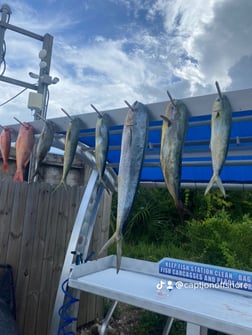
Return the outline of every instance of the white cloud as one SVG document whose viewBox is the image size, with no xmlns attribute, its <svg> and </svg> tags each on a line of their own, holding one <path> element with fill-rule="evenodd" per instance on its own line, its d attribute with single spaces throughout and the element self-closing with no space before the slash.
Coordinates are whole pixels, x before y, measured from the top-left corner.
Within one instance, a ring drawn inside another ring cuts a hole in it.
<svg viewBox="0 0 252 335">
<path fill-rule="evenodd" d="M 119 34 L 114 39 L 106 37 L 101 32 L 95 36 L 83 38 L 80 28 L 82 17 L 71 11 L 50 12 L 50 6 L 55 2 L 51 0 L 41 13 L 18 1 L 9 1 L 13 11 L 11 23 L 43 35 L 48 32 L 54 36 L 53 56 L 50 75 L 60 77 L 60 82 L 56 85 L 51 85 L 48 117 L 61 116 L 60 106 L 72 113 L 91 112 L 90 105 L 92 103 L 102 110 L 124 106 L 125 99 L 131 102 L 138 100 L 144 103 L 167 100 L 166 92 L 167 88 L 175 98 L 211 93 L 215 91 L 214 81 L 218 80 L 223 90 L 245 88 L 251 86 L 251 76 L 247 75 L 247 69 L 252 67 L 252 48 L 249 42 L 252 34 L 252 26 L 250 22 L 250 15 L 252 8 L 252 1 L 244 0 L 237 3 L 233 0 L 192 0 L 188 1 L 180 0 L 173 1 L 165 0 L 150 1 L 114 0 L 108 1 L 125 6 L 127 16 L 132 15 L 132 21 L 127 25 L 118 27 Z M 40 42 L 31 41 L 14 33 L 6 32 L 9 36 L 7 41 L 7 68 L 6 75 L 29 81 L 28 72 L 38 72 Z M 27 108 L 28 91 L 0 109 L 1 122 L 7 120 L 14 113 L 22 119 L 32 118 L 32 114 Z M 22 88 L 0 83 L 1 95 L 0 103 L 16 94 Z M 87 6 L 82 7 L 84 11 L 89 9 L 86 1 Z M 139 19 L 144 12 L 145 20 Z M 78 31 L 71 30 L 78 26 Z"/>
<path fill-rule="evenodd" d="M 228 89 L 233 84 L 232 81 L 236 79 L 230 77 L 230 69 L 240 62 L 241 58 L 252 54 L 251 44 L 249 43 L 252 30 L 251 20 L 252 2 L 248 0 L 238 1 L 221 1 L 217 0 L 207 1 L 197 1 L 199 0 L 188 1 L 178 0 L 173 2 L 162 0 L 158 0 L 149 13 L 153 15 L 158 11 L 164 16 L 167 33 L 173 33 L 174 37 L 175 53 L 182 54 L 189 58 L 184 60 L 183 64 L 174 63 L 175 69 L 174 73 L 182 79 L 190 82 L 191 86 L 190 91 L 192 95 L 208 93 L 216 79 L 218 79 L 223 89 Z M 249 84 L 251 87 L 251 80 Z"/>
</svg>

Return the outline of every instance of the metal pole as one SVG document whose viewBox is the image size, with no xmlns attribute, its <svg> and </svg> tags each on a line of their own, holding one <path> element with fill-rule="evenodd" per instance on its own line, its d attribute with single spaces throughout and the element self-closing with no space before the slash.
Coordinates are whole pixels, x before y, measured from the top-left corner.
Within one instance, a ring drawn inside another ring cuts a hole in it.
<svg viewBox="0 0 252 335">
<path fill-rule="evenodd" d="M 0 27 L 0 66 L 4 60 L 6 48 L 5 45 L 4 36 L 6 28 L 2 27 Z M 10 13 L 11 15 L 11 10 L 9 6 L 5 4 L 3 4 L 0 10 L 1 14 L 2 12 L 1 18 L 1 22 L 6 23 L 9 19 Z"/>
<path fill-rule="evenodd" d="M 47 109 L 47 101 L 48 87 L 51 83 L 51 77 L 49 76 L 50 70 L 52 52 L 53 38 L 50 34 L 46 34 L 44 37 L 43 44 L 43 48 L 41 52 L 45 52 L 39 57 L 41 58 L 40 69 L 38 87 L 38 93 L 42 94 L 42 107 L 40 112 L 39 110 L 39 114 L 45 119 L 46 119 Z M 35 116 L 35 119 L 40 118 L 37 116 Z"/>
</svg>

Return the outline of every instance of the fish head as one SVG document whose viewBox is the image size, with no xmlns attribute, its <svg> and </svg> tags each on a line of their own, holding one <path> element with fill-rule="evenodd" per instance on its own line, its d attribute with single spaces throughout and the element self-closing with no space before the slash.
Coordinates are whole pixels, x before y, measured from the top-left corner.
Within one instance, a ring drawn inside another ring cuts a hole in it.
<svg viewBox="0 0 252 335">
<path fill-rule="evenodd" d="M 102 117 L 104 123 L 108 124 L 109 122 L 109 115 L 105 113 L 104 113 Z"/>
<path fill-rule="evenodd" d="M 27 122 L 23 122 L 23 125 L 22 126 L 27 130 L 29 130 L 33 127 Z"/>
<path fill-rule="evenodd" d="M 173 100 L 173 104 L 171 101 L 169 104 L 166 111 L 166 116 L 168 120 L 172 123 L 180 122 L 184 122 L 188 117 L 188 111 L 186 105 L 182 102 L 184 101 L 177 100 Z"/>
<path fill-rule="evenodd" d="M 47 119 L 46 124 L 47 128 L 52 132 L 56 131 L 55 130 L 55 125 L 52 121 L 48 120 Z"/>
<path fill-rule="evenodd" d="M 230 110 L 231 112 L 231 107 L 230 103 L 228 99 L 225 95 L 222 95 L 221 99 L 219 96 L 215 99 L 212 110 L 212 115 L 216 117 L 220 116 L 221 115 L 227 111 Z"/>
<path fill-rule="evenodd" d="M 212 116 L 215 117 L 219 116 L 223 111 L 223 99 L 222 99 L 218 96 L 215 100 L 213 105 L 212 112 Z"/>
<path fill-rule="evenodd" d="M 10 134 L 11 130 L 9 127 L 3 127 L 3 129 L 1 133 L 1 135 L 5 136 Z"/>
</svg>

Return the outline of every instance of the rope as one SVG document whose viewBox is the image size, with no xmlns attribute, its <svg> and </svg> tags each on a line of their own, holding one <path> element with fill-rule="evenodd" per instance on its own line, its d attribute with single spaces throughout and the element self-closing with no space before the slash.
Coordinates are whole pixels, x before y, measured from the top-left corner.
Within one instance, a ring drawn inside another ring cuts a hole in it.
<svg viewBox="0 0 252 335">
<path fill-rule="evenodd" d="M 26 88 L 23 89 L 18 93 L 14 96 L 1 104 L 0 103 L 0 107 L 1 107 L 6 104 L 13 100 L 21 94 L 26 90 L 28 89 Z"/>
</svg>

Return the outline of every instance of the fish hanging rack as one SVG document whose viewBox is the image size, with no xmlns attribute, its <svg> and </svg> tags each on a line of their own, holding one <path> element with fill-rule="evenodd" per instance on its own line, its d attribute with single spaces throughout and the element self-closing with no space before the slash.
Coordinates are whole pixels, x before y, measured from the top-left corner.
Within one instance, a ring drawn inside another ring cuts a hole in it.
<svg viewBox="0 0 252 335">
<path fill-rule="evenodd" d="M 211 158 L 209 145 L 210 139 L 210 117 L 212 106 L 217 94 L 217 93 L 203 96 L 186 98 L 182 100 L 188 108 L 189 112 L 189 124 L 188 133 L 191 135 L 185 140 L 182 161 L 182 167 L 186 168 L 201 167 L 205 167 L 211 169 Z M 235 166 L 247 166 L 252 165 L 252 134 L 247 131 L 244 134 L 239 131 L 240 124 L 252 124 L 252 89 L 247 89 L 238 91 L 225 92 L 233 108 L 233 113 L 232 126 L 235 130 L 233 134 L 231 133 L 230 143 L 225 168 Z M 150 124 L 149 125 L 149 136 L 143 168 L 144 169 L 150 169 L 148 179 L 144 175 L 141 181 L 142 185 L 150 185 L 152 182 L 158 185 L 162 186 L 162 176 L 160 168 L 159 154 L 160 144 L 160 136 L 162 124 L 160 115 L 165 109 L 167 105 L 167 101 L 157 103 L 148 104 Z M 95 164 L 93 152 L 94 148 L 95 129 L 97 118 L 97 111 L 87 113 L 69 116 L 73 118 L 77 117 L 82 123 L 77 154 L 88 164 L 93 168 Z M 118 172 L 120 149 L 120 138 L 122 131 L 125 116 L 129 107 L 105 111 L 109 117 L 110 129 L 110 143 L 107 167 L 112 171 Z M 64 149 L 64 137 L 70 119 L 68 115 L 63 117 L 49 119 L 54 123 L 56 135 L 53 146 L 60 149 Z M 183 168 L 182 170 L 182 187 L 188 185 L 197 185 L 200 187 L 205 187 L 207 181 L 199 180 L 183 180 Z M 247 190 L 251 188 L 252 180 L 247 183 L 242 181 L 232 180 L 230 184 L 227 180 L 228 188 L 237 189 L 237 184 L 244 185 Z M 37 120 L 29 122 L 33 127 L 35 134 L 39 134 L 44 126 L 44 120 Z M 13 130 L 12 134 L 13 142 L 18 133 L 19 124 L 13 124 L 8 126 Z M 155 169 L 154 175 L 150 170 Z M 200 129 L 202 134 L 197 135 Z M 155 176 L 158 170 L 158 177 Z"/>
</svg>

